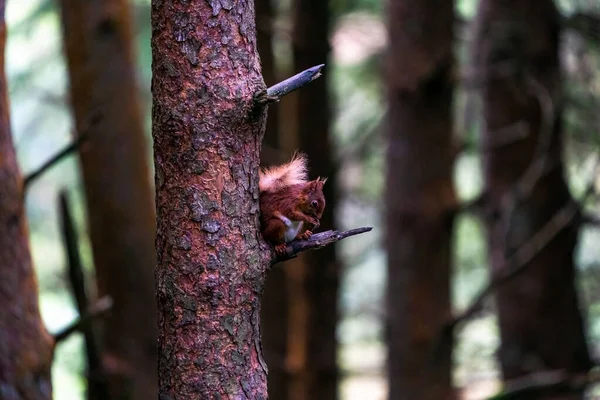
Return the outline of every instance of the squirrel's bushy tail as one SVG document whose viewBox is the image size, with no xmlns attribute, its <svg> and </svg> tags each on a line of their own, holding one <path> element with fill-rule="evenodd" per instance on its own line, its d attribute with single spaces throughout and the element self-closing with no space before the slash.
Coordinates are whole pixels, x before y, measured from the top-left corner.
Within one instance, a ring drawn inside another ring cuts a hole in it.
<svg viewBox="0 0 600 400">
<path fill-rule="evenodd" d="M 260 192 L 275 192 L 287 186 L 304 183 L 307 182 L 307 158 L 303 153 L 295 152 L 290 161 L 287 163 L 277 166 L 261 169 L 259 176 L 259 188 Z"/>
</svg>

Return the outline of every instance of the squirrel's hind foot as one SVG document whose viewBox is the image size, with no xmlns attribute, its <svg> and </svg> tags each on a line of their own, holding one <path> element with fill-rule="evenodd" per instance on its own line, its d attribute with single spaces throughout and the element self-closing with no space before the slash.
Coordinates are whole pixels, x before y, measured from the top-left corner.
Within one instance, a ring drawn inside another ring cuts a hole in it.
<svg viewBox="0 0 600 400">
<path fill-rule="evenodd" d="M 283 243 L 274 246 L 276 254 L 281 257 L 285 256 L 287 252 L 286 249 L 286 245 L 287 244 Z"/>
<path fill-rule="evenodd" d="M 296 239 L 302 240 L 306 240 L 310 238 L 312 236 L 312 232 L 310 230 L 306 230 L 304 233 L 297 235 Z"/>
</svg>

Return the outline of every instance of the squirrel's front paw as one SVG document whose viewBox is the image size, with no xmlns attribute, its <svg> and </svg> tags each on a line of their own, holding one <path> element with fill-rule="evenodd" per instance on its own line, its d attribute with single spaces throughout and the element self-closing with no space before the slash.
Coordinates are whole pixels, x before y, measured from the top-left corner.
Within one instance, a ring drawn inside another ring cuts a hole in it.
<svg viewBox="0 0 600 400">
<path fill-rule="evenodd" d="M 312 232 L 308 230 L 307 229 L 304 233 L 297 235 L 296 239 L 302 240 L 306 240 L 310 238 L 312 236 Z"/>
<path fill-rule="evenodd" d="M 313 229 L 317 228 L 320 224 L 320 222 L 317 218 L 311 217 L 311 220 L 309 221 L 314 227 Z"/>
<path fill-rule="evenodd" d="M 281 257 L 285 256 L 287 252 L 286 249 L 286 244 L 282 243 L 274 246 L 277 256 Z"/>
</svg>

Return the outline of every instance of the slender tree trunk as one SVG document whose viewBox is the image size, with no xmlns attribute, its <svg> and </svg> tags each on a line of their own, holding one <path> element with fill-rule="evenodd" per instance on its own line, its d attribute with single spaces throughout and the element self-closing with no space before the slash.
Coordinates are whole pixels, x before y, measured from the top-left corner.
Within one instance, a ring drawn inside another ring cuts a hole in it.
<svg viewBox="0 0 600 400">
<path fill-rule="evenodd" d="M 0 398 L 7 400 L 39 400 L 52 398 L 52 391 L 50 371 L 53 351 L 53 342 L 43 325 L 38 307 L 38 289 L 30 254 L 23 199 L 23 183 L 11 137 L 9 110 L 8 91 L 4 68 L 5 64 L 4 53 L 6 41 L 5 9 L 6 1 L 0 0 Z"/>
<path fill-rule="evenodd" d="M 289 390 L 289 375 L 286 363 L 288 352 L 289 315 L 288 288 L 285 269 L 289 265 L 279 265 L 269 272 L 262 298 L 261 329 L 262 333 L 264 357 L 269 367 L 268 380 L 268 393 L 270 399 L 287 400 Z"/>
<path fill-rule="evenodd" d="M 253 103 L 253 94 L 264 87 L 257 53 L 253 2 L 171 2 L 152 0 L 153 100 L 153 131 L 156 174 L 157 236 L 158 265 L 156 272 L 159 327 L 159 399 L 208 399 L 227 398 L 260 400 L 267 398 L 266 367 L 261 355 L 260 334 L 260 299 L 271 254 L 259 232 L 258 177 L 260 145 L 264 131 L 265 113 Z"/>
<path fill-rule="evenodd" d="M 264 357 L 269 367 L 268 382 L 268 394 L 271 399 L 287 400 L 289 388 L 289 374 L 286 366 L 288 329 L 289 329 L 288 292 L 285 267 L 281 265 L 272 269 L 268 275 L 262 300 L 261 327 L 263 342 Z M 273 48 L 273 35 L 274 13 L 273 0 L 256 0 L 257 46 L 262 66 L 262 74 L 267 85 L 272 85 L 276 83 L 276 69 Z M 287 161 L 277 158 L 281 148 L 279 137 L 279 106 L 269 108 L 263 146 L 260 159 L 261 165 L 272 165 Z"/>
<path fill-rule="evenodd" d="M 156 358 L 156 346 L 157 334 L 153 271 L 156 261 L 154 249 L 154 212 L 141 110 L 137 91 L 129 8 L 127 0 L 61 0 L 64 37 L 71 85 L 71 99 L 78 132 L 89 134 L 89 142 L 80 152 L 98 289 L 100 295 L 108 294 L 113 298 L 114 306 L 103 327 L 103 366 L 108 379 L 112 398 L 151 399 L 157 393 Z"/>
<path fill-rule="evenodd" d="M 287 299 L 287 318 L 285 366 L 288 377 L 286 399 L 291 400 L 303 400 L 307 398 L 308 382 L 307 354 L 309 325 L 309 313 L 308 292 L 305 284 L 306 276 L 306 258 L 302 256 L 288 261 L 282 266 L 285 276 Z M 280 110 L 281 120 L 280 146 L 289 155 L 300 147 L 298 135 L 299 121 L 298 96 L 302 91 L 296 91 L 286 96 L 277 106 Z M 284 75 L 292 75 L 298 71 L 293 67 Z"/>
<path fill-rule="evenodd" d="M 452 180 L 453 161 L 452 142 L 452 72 L 453 2 L 430 0 L 389 0 L 388 25 L 390 45 L 387 66 L 388 112 L 386 121 L 388 138 L 386 190 L 385 197 L 387 216 L 386 244 L 388 256 L 387 320 L 389 399 L 452 399 L 456 397 L 451 385 L 451 347 L 446 348 L 437 360 L 433 360 L 434 347 L 441 328 L 451 315 L 450 295 L 451 241 L 453 226 L 453 213 L 456 203 Z"/>
<path fill-rule="evenodd" d="M 275 61 L 273 46 L 273 34 L 275 15 L 273 4 L 274 0 L 255 0 L 256 8 L 257 40 L 257 46 L 261 62 L 263 77 L 267 86 L 274 85 L 277 81 L 277 71 Z M 271 107 L 268 111 L 267 123 L 263 143 L 269 149 L 261 151 L 261 164 L 275 164 L 285 161 L 276 156 L 280 150 L 279 129 L 279 107 Z"/>
<path fill-rule="evenodd" d="M 564 207 L 572 201 L 564 176 L 562 157 L 562 141 L 561 108 L 562 96 L 559 57 L 560 17 L 552 0 L 533 0 L 515 1 L 483 0 L 479 8 L 477 40 L 475 44 L 478 71 L 484 79 L 483 93 L 485 126 L 483 133 L 485 152 L 485 189 L 492 215 L 498 216 L 487 221 L 492 276 L 502 271 L 505 259 L 528 241 Z M 504 378 L 509 379 L 544 369 L 562 369 L 574 373 L 588 371 L 590 363 L 576 292 L 573 256 L 578 234 L 578 225 L 573 221 L 532 259 L 524 272 L 496 292 L 496 298 L 502 343 L 498 355 Z M 583 395 L 538 394 L 528 398 L 577 399 Z M 520 124 L 527 130 L 527 136 L 518 140 L 510 140 L 510 136 Z M 527 168 L 532 164 L 543 167 L 537 175 Z M 533 184 L 530 191 L 523 185 L 525 176 Z M 518 198 L 512 213 L 506 205 Z M 506 71 L 506 65 L 510 66 L 511 73 L 500 75 L 498 71 Z M 539 164 L 544 156 L 547 162 Z"/>
<path fill-rule="evenodd" d="M 338 294 L 340 274 L 340 265 L 336 256 L 335 246 L 329 246 L 318 252 L 307 253 L 303 257 L 305 262 L 303 278 L 308 314 L 305 328 L 306 332 L 305 359 L 306 378 L 304 392 L 303 400 L 333 400 L 338 398 L 338 380 L 336 327 L 338 320 Z M 297 94 L 298 108 L 298 133 L 301 150 L 307 154 L 310 164 L 310 169 L 329 179 L 323 189 L 327 202 L 327 209 L 321 220 L 320 230 L 333 229 L 337 198 L 335 169 L 332 162 L 330 121 L 331 117 L 328 84 L 327 79 L 319 79 Z M 329 52 L 330 5 L 327 1 L 315 0 L 295 0 L 293 43 L 294 63 L 297 72 L 318 64 L 325 63 L 324 76 L 327 77 Z"/>
<path fill-rule="evenodd" d="M 87 292 L 83 267 L 79 251 L 78 234 L 75 228 L 75 223 L 72 217 L 66 191 L 59 194 L 59 211 L 62 235 L 67 261 L 69 281 L 77 310 L 80 317 L 84 316 L 88 311 L 90 304 L 89 297 Z M 84 342 L 85 356 L 86 360 L 85 371 L 87 378 L 87 390 L 86 397 L 90 400 L 105 400 L 109 398 L 109 390 L 107 382 L 104 376 L 98 373 L 102 368 L 102 361 L 97 338 L 97 330 L 93 324 L 86 324 L 81 330 Z"/>
</svg>

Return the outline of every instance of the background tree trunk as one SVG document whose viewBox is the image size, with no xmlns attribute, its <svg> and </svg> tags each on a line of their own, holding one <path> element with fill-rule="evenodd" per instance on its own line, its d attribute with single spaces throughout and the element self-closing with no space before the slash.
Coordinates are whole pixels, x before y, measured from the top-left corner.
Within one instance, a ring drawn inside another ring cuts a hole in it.
<svg viewBox="0 0 600 400">
<path fill-rule="evenodd" d="M 277 83 L 277 71 L 273 47 L 273 32 L 276 15 L 273 5 L 273 0 L 256 0 L 257 46 L 261 62 L 262 74 L 265 82 L 267 86 L 271 86 Z M 263 148 L 261 152 L 261 165 L 276 164 L 287 161 L 282 155 L 279 136 L 280 125 L 279 120 L 279 107 L 275 106 L 269 108 L 263 143 Z"/>
<path fill-rule="evenodd" d="M 329 41 L 330 15 L 329 2 L 318 0 L 295 0 L 293 43 L 294 64 L 296 73 L 314 65 L 326 63 L 323 73 L 325 77 L 312 83 L 297 94 L 298 132 L 300 148 L 308 156 L 311 175 L 318 175 L 329 178 L 323 190 L 328 206 L 321 220 L 320 231 L 334 229 L 334 220 L 337 200 L 335 168 L 332 162 L 330 121 L 331 117 L 327 75 L 330 48 Z M 307 315 L 304 328 L 306 344 L 304 393 L 306 397 L 294 397 L 299 400 L 333 400 L 338 398 L 338 388 L 337 345 L 336 330 L 338 319 L 338 294 L 340 274 L 340 265 L 336 256 L 336 246 L 327 246 L 319 251 L 303 254 L 303 264 L 295 275 L 303 281 Z"/>
<path fill-rule="evenodd" d="M 129 8 L 126 0 L 61 0 L 64 38 L 71 85 L 70 92 L 78 134 L 89 133 L 89 141 L 80 152 L 91 238 L 99 294 L 113 297 L 114 305 L 103 326 L 103 364 L 108 380 L 112 398 L 150 399 L 157 395 L 156 344 L 157 336 L 153 270 L 156 262 L 154 247 L 155 217 L 141 110 L 137 91 Z"/>
<path fill-rule="evenodd" d="M 492 214 L 499 217 L 487 220 L 489 254 L 493 276 L 502 270 L 505 259 L 533 237 L 553 216 L 572 201 L 563 175 L 561 109 L 562 97 L 559 58 L 560 17 L 552 0 L 535 0 L 515 1 L 483 0 L 479 8 L 477 39 L 474 50 L 478 56 L 477 65 L 485 84 L 483 91 L 485 127 L 483 133 L 485 153 L 485 191 Z M 526 271 L 496 292 L 496 298 L 502 343 L 498 355 L 504 378 L 509 379 L 543 369 L 563 369 L 569 372 L 585 372 L 591 367 L 575 288 L 573 256 L 578 234 L 578 224 L 574 221 L 562 231 L 531 262 Z M 530 193 L 523 189 L 524 174 L 532 163 L 542 167 L 540 159 L 548 155 L 538 178 L 533 180 Z M 498 145 L 517 128 L 515 124 L 524 122 L 528 133 L 525 138 Z M 510 227 L 507 231 L 507 198 L 520 198 L 509 218 Z M 512 67 L 509 74 L 498 75 L 501 65 Z M 581 398 L 581 395 L 554 397 L 540 394 L 538 398 Z M 551 106 L 549 112 L 544 112 L 540 105 Z M 517 194 L 517 185 L 521 185 L 521 195 Z"/>
<path fill-rule="evenodd" d="M 254 106 L 253 95 L 264 87 L 256 47 L 253 2 L 168 2 L 153 0 L 152 6 L 153 96 L 153 127 L 156 180 L 158 279 L 157 295 L 159 322 L 159 399 L 233 398 L 261 400 L 267 398 L 266 367 L 261 355 L 260 334 L 260 299 L 271 252 L 262 239 L 259 228 L 258 179 L 259 154 L 264 130 L 265 114 Z"/>
<path fill-rule="evenodd" d="M 5 61 L 4 57 L 6 40 L 5 9 L 6 0 L 0 0 L 0 306 L 0 398 L 8 400 L 39 400 L 52 398 L 52 389 L 50 371 L 53 352 L 53 340 L 46 330 L 41 319 L 38 307 L 38 288 L 31 260 L 23 201 L 23 184 L 11 136 L 8 90 L 5 74 Z"/>
<path fill-rule="evenodd" d="M 451 385 L 451 346 L 447 347 L 436 361 L 431 357 L 440 329 L 451 316 L 450 295 L 451 244 L 453 225 L 453 212 L 456 202 L 452 178 L 453 164 L 452 135 L 453 1 L 415 0 L 390 0 L 388 11 L 388 24 L 390 45 L 387 63 L 388 112 L 386 124 L 388 138 L 386 187 L 385 200 L 387 211 L 386 245 L 388 254 L 387 321 L 389 399 L 454 399 L 455 395 Z"/>
<path fill-rule="evenodd" d="M 288 288 L 285 269 L 287 265 L 278 265 L 269 272 L 262 297 L 261 327 L 264 357 L 269 367 L 268 380 L 268 393 L 270 399 L 287 400 L 289 388 L 289 375 L 286 360 L 288 349 L 289 315 Z M 262 75 L 268 87 L 278 82 L 273 49 L 273 30 L 275 15 L 273 4 L 273 0 L 256 0 L 257 45 L 262 67 Z M 267 121 L 260 160 L 261 165 L 273 165 L 288 161 L 279 155 L 284 154 L 281 149 L 279 137 L 279 104 L 268 109 Z"/>
</svg>

